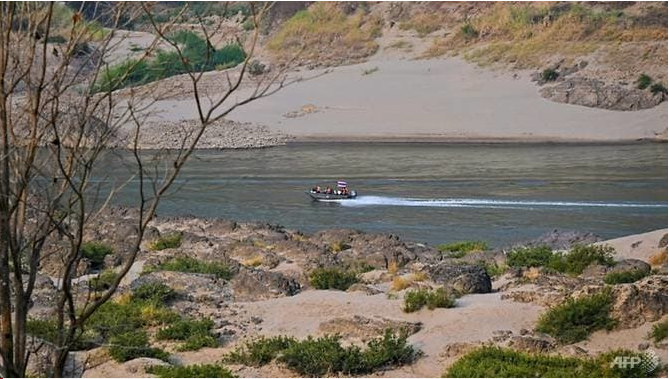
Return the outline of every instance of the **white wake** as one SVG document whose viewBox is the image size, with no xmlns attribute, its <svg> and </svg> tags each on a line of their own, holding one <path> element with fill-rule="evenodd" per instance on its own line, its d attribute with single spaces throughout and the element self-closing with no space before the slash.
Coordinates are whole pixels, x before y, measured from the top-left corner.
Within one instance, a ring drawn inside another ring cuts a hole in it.
<svg viewBox="0 0 669 379">
<path fill-rule="evenodd" d="M 352 200 L 344 200 L 338 201 L 345 206 L 398 206 L 413 207 L 468 208 L 524 208 L 547 207 L 593 207 L 616 208 L 666 208 L 668 204 L 650 203 L 621 202 L 566 201 L 551 201 L 517 200 L 481 199 L 455 198 L 435 199 L 423 199 L 396 197 L 374 196 L 360 196 Z"/>
</svg>

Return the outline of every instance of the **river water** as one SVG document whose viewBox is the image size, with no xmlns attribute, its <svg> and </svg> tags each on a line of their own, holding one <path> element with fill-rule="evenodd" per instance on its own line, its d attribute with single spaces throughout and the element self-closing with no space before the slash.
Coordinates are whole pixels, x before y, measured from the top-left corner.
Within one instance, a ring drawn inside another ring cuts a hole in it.
<svg viewBox="0 0 669 379">
<path fill-rule="evenodd" d="M 309 232 L 325 228 L 346 227 L 372 232 L 394 233 L 406 239 L 434 244 L 462 240 L 483 240 L 494 246 L 529 239 L 554 229 L 588 231 L 609 238 L 667 227 L 667 144 L 592 145 L 474 145 L 390 143 L 293 143 L 286 146 L 257 150 L 198 151 L 188 163 L 174 187 L 176 191 L 166 198 L 159 210 L 160 215 L 190 215 L 275 223 Z M 346 180 L 359 195 L 357 200 L 338 203 L 313 203 L 304 192 L 315 185 L 334 185 L 336 180 Z M 133 161 L 129 152 L 115 151 L 106 157 L 104 175 L 97 176 L 104 186 L 121 183 L 130 176 L 125 163 Z M 115 198 L 116 204 L 137 205 L 137 181 L 132 179 Z"/>
</svg>

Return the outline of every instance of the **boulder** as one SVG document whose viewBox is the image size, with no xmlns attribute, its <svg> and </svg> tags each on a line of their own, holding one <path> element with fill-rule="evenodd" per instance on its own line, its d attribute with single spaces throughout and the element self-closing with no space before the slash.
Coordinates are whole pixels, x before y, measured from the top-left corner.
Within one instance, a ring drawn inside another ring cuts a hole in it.
<svg viewBox="0 0 669 379">
<path fill-rule="evenodd" d="M 474 265 L 450 265 L 445 261 L 427 268 L 429 276 L 435 283 L 451 287 L 462 294 L 477 293 L 486 293 L 491 292 L 492 288 L 491 280 L 484 268 Z"/>
<path fill-rule="evenodd" d="M 165 366 L 169 364 L 157 358 L 140 357 L 123 363 L 123 367 L 127 372 L 141 374 L 146 374 L 147 367 L 156 366 Z"/>
<path fill-rule="evenodd" d="M 637 327 L 647 322 L 652 322 L 658 320 L 667 313 L 668 296 L 667 295 L 667 284 L 668 280 L 666 276 L 658 275 L 653 275 L 642 279 L 634 283 L 621 284 L 614 286 L 612 290 L 613 304 L 611 316 L 619 322 L 619 326 L 625 328 L 632 328 Z"/>
<path fill-rule="evenodd" d="M 521 246 L 548 246 L 553 250 L 566 250 L 577 244 L 584 245 L 600 241 L 602 239 L 591 233 L 583 233 L 575 231 L 566 231 L 555 229 L 542 235 L 535 239 L 519 244 Z"/>
<path fill-rule="evenodd" d="M 552 350 L 557 346 L 555 342 L 551 339 L 532 336 L 525 335 L 523 336 L 513 336 L 508 343 L 508 346 L 520 351 L 531 353 L 546 353 Z"/>
<path fill-rule="evenodd" d="M 651 268 L 649 264 L 641 260 L 635 259 L 625 259 L 618 262 L 612 267 L 607 272 L 616 272 L 616 273 L 632 271 L 641 271 L 647 274 L 650 273 Z"/>
<path fill-rule="evenodd" d="M 241 268 L 239 272 L 231 281 L 234 297 L 236 301 L 253 301 L 284 296 L 292 296 L 300 292 L 301 286 L 295 279 L 289 278 L 279 272 L 266 271 L 249 268 Z"/>
<path fill-rule="evenodd" d="M 344 338 L 352 338 L 366 340 L 380 336 L 384 334 L 387 329 L 397 334 L 404 333 L 410 335 L 419 331 L 422 327 L 421 322 L 413 322 L 398 320 L 394 320 L 381 317 L 373 317 L 373 318 L 357 315 L 351 317 L 336 318 L 329 320 L 320 324 L 318 330 L 320 333 L 332 335 L 338 334 Z"/>
<path fill-rule="evenodd" d="M 651 108 L 661 103 L 666 99 L 663 93 L 654 94 L 648 90 L 641 90 L 635 87 L 629 87 L 617 83 L 613 84 L 608 84 L 596 79 L 581 77 L 573 77 L 565 80 L 553 86 L 543 88 L 540 93 L 543 97 L 556 102 L 565 103 L 612 110 L 631 111 Z"/>
</svg>

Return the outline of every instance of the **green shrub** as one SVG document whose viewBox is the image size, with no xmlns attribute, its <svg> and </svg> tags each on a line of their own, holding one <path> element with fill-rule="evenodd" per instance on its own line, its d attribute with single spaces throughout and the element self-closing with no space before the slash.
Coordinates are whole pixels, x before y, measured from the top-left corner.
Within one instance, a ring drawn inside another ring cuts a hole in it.
<svg viewBox="0 0 669 379">
<path fill-rule="evenodd" d="M 92 278 L 88 281 L 90 288 L 95 291 L 104 291 L 110 288 L 115 280 L 116 280 L 117 274 L 114 270 L 108 269 L 101 272 L 96 276 Z"/>
<path fill-rule="evenodd" d="M 146 300 L 162 304 L 172 299 L 176 296 L 176 292 L 170 287 L 162 283 L 154 282 L 145 283 L 134 289 L 132 293 L 133 299 L 140 300 Z"/>
<path fill-rule="evenodd" d="M 652 81 L 652 79 L 649 75 L 645 74 L 642 74 L 638 77 L 637 82 L 637 88 L 643 90 L 647 88 L 651 85 Z"/>
<path fill-rule="evenodd" d="M 104 304 L 97 309 L 86 322 L 85 327 L 92 330 L 104 340 L 108 340 L 112 336 L 143 328 L 144 322 L 141 316 L 141 308 L 134 303 L 125 304 L 121 304 L 112 301 Z"/>
<path fill-rule="evenodd" d="M 248 73 L 252 76 L 257 76 L 262 74 L 265 73 L 266 67 L 266 66 L 259 61 L 257 60 L 252 60 L 248 65 L 247 69 Z"/>
<path fill-rule="evenodd" d="M 657 94 L 659 93 L 667 95 L 667 89 L 663 84 L 658 82 L 650 86 L 650 90 L 653 94 Z"/>
<path fill-rule="evenodd" d="M 618 272 L 612 272 L 607 274 L 604 278 L 604 282 L 611 285 L 625 283 L 633 283 L 647 275 L 645 271 L 636 269 L 638 270 L 633 270 Z"/>
<path fill-rule="evenodd" d="M 67 39 L 64 37 L 60 35 L 50 35 L 47 39 L 46 43 L 51 43 L 62 44 L 67 42 Z"/>
<path fill-rule="evenodd" d="M 482 241 L 464 241 L 455 243 L 438 245 L 437 248 L 440 252 L 446 252 L 457 253 L 455 254 L 451 254 L 449 257 L 460 258 L 470 252 L 477 251 L 484 251 L 488 249 L 488 245 Z"/>
<path fill-rule="evenodd" d="M 629 351 L 614 351 L 595 358 L 584 358 L 564 357 L 552 355 L 523 353 L 507 348 L 483 346 L 463 356 L 450 366 L 443 377 L 500 377 L 504 378 L 515 377 L 558 377 L 647 377 L 653 375 L 643 369 L 641 365 L 629 365 L 624 369 L 619 368 L 612 364 L 616 356 L 636 356 L 641 358 L 642 354 Z"/>
<path fill-rule="evenodd" d="M 469 23 L 467 23 L 462 26 L 460 30 L 465 39 L 474 39 L 478 37 L 479 36 L 479 32 L 475 29 L 473 25 Z"/>
<path fill-rule="evenodd" d="M 576 275 L 581 274 L 586 267 L 593 263 L 610 266 L 614 264 L 612 256 L 613 248 L 606 246 L 584 245 L 576 245 L 567 253 L 563 255 L 552 251 L 549 246 L 527 247 L 517 248 L 508 253 L 507 262 L 511 267 L 546 267 L 556 271 Z"/>
<path fill-rule="evenodd" d="M 538 246 L 536 247 L 522 247 L 516 248 L 509 252 L 507 258 L 507 264 L 512 267 L 518 268 L 537 267 L 547 266 L 555 256 L 555 255 L 549 246 Z"/>
<path fill-rule="evenodd" d="M 553 267 L 559 271 L 575 275 L 581 274 L 586 267 L 592 264 L 611 266 L 615 263 L 612 254 L 615 250 L 611 247 L 607 246 L 583 245 L 576 245 L 565 255 L 563 256 L 564 268 L 560 267 Z"/>
<path fill-rule="evenodd" d="M 373 339 L 367 343 L 367 347 L 364 351 L 355 346 L 342 347 L 339 336 L 326 336 L 315 339 L 309 337 L 305 340 L 291 344 L 278 359 L 291 369 L 304 376 L 319 377 L 326 375 L 342 375 L 347 376 L 370 373 L 380 368 L 396 365 L 401 365 L 412 362 L 419 353 L 411 346 L 406 344 L 406 335 L 398 336 L 387 330 L 383 337 Z"/>
<path fill-rule="evenodd" d="M 210 274 L 222 279 L 228 280 L 232 278 L 233 274 L 228 265 L 223 263 L 215 262 L 206 262 L 198 260 L 194 258 L 186 257 L 175 257 L 155 267 L 155 269 L 167 271 L 171 271 L 189 273 L 193 273 Z"/>
<path fill-rule="evenodd" d="M 182 239 L 182 235 L 179 233 L 173 233 L 173 234 L 162 236 L 152 243 L 149 248 L 152 250 L 158 251 L 170 248 L 177 248 L 181 246 Z"/>
<path fill-rule="evenodd" d="M 274 359 L 283 351 L 287 349 L 293 344 L 298 343 L 293 337 L 277 336 L 272 338 L 262 337 L 247 342 L 242 346 L 238 347 L 229 353 L 224 358 L 225 362 L 240 364 L 253 367 L 258 367 L 269 363 Z"/>
<path fill-rule="evenodd" d="M 203 364 L 201 365 L 173 366 L 152 366 L 147 368 L 146 372 L 161 378 L 235 378 L 236 376 L 228 369 L 217 365 L 209 364 Z"/>
<path fill-rule="evenodd" d="M 666 321 L 654 325 L 649 333 L 648 338 L 653 340 L 656 343 L 658 343 L 666 339 L 667 339 L 668 333 L 668 325 Z"/>
<path fill-rule="evenodd" d="M 554 81 L 558 78 L 559 74 L 556 70 L 548 68 L 548 69 L 543 70 L 541 76 L 542 80 L 547 81 Z"/>
<path fill-rule="evenodd" d="M 217 341 L 215 337 L 210 334 L 196 334 L 187 338 L 184 343 L 180 344 L 176 349 L 178 351 L 195 351 L 200 349 L 204 347 L 209 347 L 214 348 L 219 346 Z"/>
<path fill-rule="evenodd" d="M 612 296 L 610 290 L 607 289 L 599 293 L 578 299 L 569 299 L 563 303 L 551 308 L 540 317 L 536 329 L 537 331 L 548 334 L 554 337 L 558 342 L 566 344 L 577 342 L 585 339 L 594 331 L 602 329 L 610 330 L 615 325 L 615 321 L 610 317 L 610 313 L 612 305 Z"/>
<path fill-rule="evenodd" d="M 336 289 L 344 291 L 350 287 L 353 284 L 358 282 L 358 275 L 354 272 L 344 271 L 334 268 L 326 269 L 328 268 L 319 268 L 311 272 L 310 277 L 310 282 L 313 287 L 317 289 Z"/>
<path fill-rule="evenodd" d="M 419 310 L 426 306 L 431 310 L 438 308 L 450 308 L 455 306 L 455 300 L 452 296 L 448 294 L 446 290 L 442 288 L 434 290 L 420 289 L 407 291 L 404 296 L 404 305 L 403 310 L 406 312 L 414 312 Z"/>
<path fill-rule="evenodd" d="M 47 341 L 53 344 L 57 343 L 59 335 L 59 328 L 56 320 L 52 319 L 47 320 L 35 319 L 28 319 L 26 323 L 26 333 L 31 336 Z M 90 349 L 95 346 L 94 341 L 94 334 L 87 330 L 82 331 L 78 330 L 74 342 L 70 345 L 70 349 L 74 351 Z"/>
<path fill-rule="evenodd" d="M 81 247 L 82 257 L 89 259 L 94 266 L 99 266 L 103 264 L 105 256 L 113 253 L 113 249 L 108 245 L 103 243 L 97 242 L 84 242 Z"/>
<path fill-rule="evenodd" d="M 190 336 L 198 334 L 209 334 L 210 330 L 214 325 L 212 320 L 207 318 L 200 320 L 181 320 L 165 328 L 158 331 L 155 337 L 160 340 L 187 340 Z"/>
<path fill-rule="evenodd" d="M 349 375 L 370 373 L 380 368 L 406 364 L 411 362 L 420 354 L 413 347 L 407 344 L 406 335 L 402 334 L 398 336 L 387 329 L 382 337 L 373 339 L 368 342 L 365 351 L 355 346 L 343 347 L 340 341 L 340 336 L 326 336 L 314 339 L 310 335 L 306 340 L 298 341 L 291 337 L 280 336 L 268 338 L 262 337 L 248 342 L 229 353 L 224 358 L 225 362 L 257 367 L 267 364 L 276 359 L 303 376 L 319 377 L 325 375 Z"/>
<path fill-rule="evenodd" d="M 217 347 L 218 343 L 215 337 L 211 333 L 211 329 L 214 325 L 212 320 L 206 318 L 201 320 L 180 320 L 173 323 L 166 328 L 160 329 L 156 334 L 156 338 L 160 340 L 173 340 L 186 341 L 178 346 L 177 351 L 186 351 L 197 350 L 203 347 Z"/>
<path fill-rule="evenodd" d="M 141 357 L 147 357 L 156 358 L 167 361 L 169 354 L 162 350 L 157 348 L 154 348 L 149 345 L 148 338 L 145 331 L 141 330 L 136 330 L 123 333 L 114 336 L 110 338 L 109 352 L 112 358 L 118 362 L 126 362 L 126 361 Z"/>
</svg>

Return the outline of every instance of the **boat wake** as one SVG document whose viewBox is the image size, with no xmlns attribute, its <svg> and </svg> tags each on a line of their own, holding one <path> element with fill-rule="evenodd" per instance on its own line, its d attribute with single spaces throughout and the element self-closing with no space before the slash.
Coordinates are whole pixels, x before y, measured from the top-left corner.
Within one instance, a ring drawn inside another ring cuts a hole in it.
<svg viewBox="0 0 669 379">
<path fill-rule="evenodd" d="M 620 202 L 565 201 L 545 201 L 523 200 L 476 199 L 458 198 L 432 199 L 425 199 L 394 197 L 375 196 L 359 196 L 354 200 L 342 200 L 338 202 L 344 206 L 358 207 L 365 206 L 393 206 L 416 207 L 459 208 L 507 208 L 522 209 L 563 207 L 568 208 L 591 207 L 614 208 L 666 208 L 668 204 L 652 203 Z"/>
</svg>

